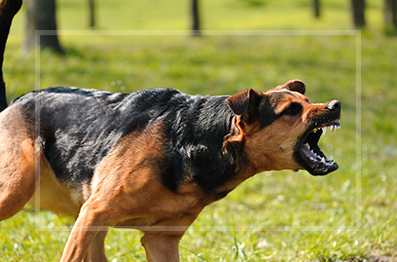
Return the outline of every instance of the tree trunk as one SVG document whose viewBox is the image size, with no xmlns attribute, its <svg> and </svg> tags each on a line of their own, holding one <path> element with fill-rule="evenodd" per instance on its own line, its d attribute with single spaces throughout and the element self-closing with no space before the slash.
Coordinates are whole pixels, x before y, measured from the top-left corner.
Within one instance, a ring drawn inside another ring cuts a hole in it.
<svg viewBox="0 0 397 262">
<path fill-rule="evenodd" d="M 320 0 L 314 0 L 313 2 L 313 6 L 314 16 L 315 18 L 319 18 L 320 16 Z"/>
<path fill-rule="evenodd" d="M 397 0 L 384 0 L 384 18 L 386 27 L 394 27 L 396 30 L 397 28 Z"/>
<path fill-rule="evenodd" d="M 0 112 L 7 107 L 6 92 L 6 86 L 3 77 L 2 70 L 3 66 L 4 54 L 6 43 L 11 25 L 12 20 L 14 16 L 20 8 L 22 4 L 22 0 L 4 0 L 0 2 Z"/>
<path fill-rule="evenodd" d="M 55 0 L 27 0 L 26 3 L 27 16 L 26 17 L 25 40 L 23 48 L 25 52 L 29 52 L 34 48 L 36 44 L 40 44 L 40 48 L 43 49 L 48 48 L 60 53 L 64 52 L 63 51 L 58 38 L 56 20 L 56 9 Z M 46 33 L 41 33 L 40 39 L 35 39 L 35 30 L 51 30 Z"/>
<path fill-rule="evenodd" d="M 191 4 L 192 26 L 192 34 L 196 36 L 200 36 L 201 35 L 200 26 L 199 7 L 198 0 L 192 0 Z"/>
<path fill-rule="evenodd" d="M 94 0 L 88 0 L 89 8 L 89 24 L 90 28 L 94 28 L 95 26 L 95 4 Z"/>
<path fill-rule="evenodd" d="M 351 0 L 352 13 L 353 19 L 353 23 L 355 28 L 364 28 L 366 24 L 365 17 L 365 9 L 366 5 L 365 4 L 365 0 Z"/>
</svg>

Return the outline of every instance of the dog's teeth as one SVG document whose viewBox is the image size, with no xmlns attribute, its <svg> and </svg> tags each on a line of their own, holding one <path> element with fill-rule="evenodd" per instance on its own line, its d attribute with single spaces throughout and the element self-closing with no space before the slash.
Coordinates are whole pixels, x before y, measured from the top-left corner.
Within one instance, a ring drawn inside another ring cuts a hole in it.
<svg viewBox="0 0 397 262">
<path fill-rule="evenodd" d="M 325 127 L 321 129 L 323 130 L 322 136 L 323 135 L 327 134 L 326 133 L 326 127 Z"/>
<path fill-rule="evenodd" d="M 321 160 L 322 162 L 323 163 L 325 164 L 325 158 L 323 156 Z"/>
<path fill-rule="evenodd" d="M 310 150 L 310 145 L 307 143 L 305 144 L 308 149 Z"/>
<path fill-rule="evenodd" d="M 333 159 L 333 155 L 330 155 L 332 156 L 328 159 L 332 161 Z"/>
</svg>

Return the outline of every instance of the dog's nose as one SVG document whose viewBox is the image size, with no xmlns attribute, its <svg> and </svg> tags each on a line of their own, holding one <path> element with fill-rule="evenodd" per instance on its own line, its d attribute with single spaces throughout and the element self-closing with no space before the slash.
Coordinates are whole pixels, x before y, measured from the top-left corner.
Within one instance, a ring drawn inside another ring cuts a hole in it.
<svg viewBox="0 0 397 262">
<path fill-rule="evenodd" d="M 326 108 L 327 109 L 331 111 L 340 111 L 341 107 L 341 102 L 337 100 L 332 100 L 334 101 L 329 101 L 331 102 L 327 103 Z"/>
</svg>

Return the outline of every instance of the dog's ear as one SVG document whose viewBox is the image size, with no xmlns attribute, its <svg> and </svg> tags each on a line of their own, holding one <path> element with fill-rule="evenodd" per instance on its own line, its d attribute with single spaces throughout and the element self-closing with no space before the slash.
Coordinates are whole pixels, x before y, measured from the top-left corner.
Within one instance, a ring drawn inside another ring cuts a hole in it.
<svg viewBox="0 0 397 262">
<path fill-rule="evenodd" d="M 305 85 L 302 81 L 298 80 L 291 80 L 289 81 L 283 85 L 277 87 L 272 90 L 282 90 L 284 89 L 301 93 L 302 94 L 304 94 L 306 89 Z"/>
<path fill-rule="evenodd" d="M 249 89 L 229 97 L 225 101 L 230 108 L 236 115 L 240 116 L 243 121 L 247 123 L 251 122 L 255 116 L 259 115 L 258 108 L 259 101 L 261 97 L 261 93 L 256 91 L 252 89 Z"/>
</svg>

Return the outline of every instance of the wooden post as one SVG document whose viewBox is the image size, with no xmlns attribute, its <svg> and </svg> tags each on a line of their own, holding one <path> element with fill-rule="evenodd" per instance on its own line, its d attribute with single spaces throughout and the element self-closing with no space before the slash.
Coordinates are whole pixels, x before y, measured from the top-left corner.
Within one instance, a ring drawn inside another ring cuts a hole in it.
<svg viewBox="0 0 397 262">
<path fill-rule="evenodd" d="M 192 24 L 192 34 L 195 36 L 199 36 L 201 35 L 200 22 L 199 9 L 199 5 L 198 1 L 200 0 L 192 0 L 191 5 Z"/>
<path fill-rule="evenodd" d="M 394 29 L 397 29 L 397 0 L 384 0 L 384 16 L 385 26 L 390 28 L 394 27 Z"/>
<path fill-rule="evenodd" d="M 351 4 L 353 20 L 353 24 L 355 28 L 364 28 L 366 24 L 365 15 L 365 0 L 351 0 Z"/>
<path fill-rule="evenodd" d="M 313 4 L 314 16 L 315 18 L 319 18 L 320 16 L 320 0 L 313 0 Z"/>
<path fill-rule="evenodd" d="M 36 30 L 47 30 L 51 31 L 51 34 L 44 34 L 40 36 L 40 49 L 48 48 L 54 51 L 59 53 L 63 53 L 58 37 L 56 30 L 57 30 L 56 19 L 56 7 L 55 0 L 26 0 L 26 6 L 27 14 L 26 18 L 25 37 L 23 48 L 24 51 L 27 52 L 31 51 L 35 46 L 36 42 L 35 36 Z"/>
<path fill-rule="evenodd" d="M 94 28 L 95 26 L 95 4 L 94 0 L 88 0 L 89 8 L 89 24 L 90 28 Z"/>
</svg>

